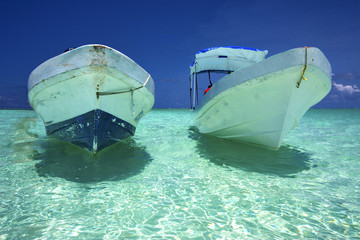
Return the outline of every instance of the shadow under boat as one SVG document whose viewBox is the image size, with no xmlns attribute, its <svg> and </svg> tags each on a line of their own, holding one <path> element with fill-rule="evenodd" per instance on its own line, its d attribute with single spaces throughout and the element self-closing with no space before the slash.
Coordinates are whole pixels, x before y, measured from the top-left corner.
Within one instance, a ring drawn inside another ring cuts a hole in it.
<svg viewBox="0 0 360 240">
<path fill-rule="evenodd" d="M 42 177 L 60 177 L 70 181 L 84 183 L 107 181 L 113 181 L 122 180 L 138 174 L 143 171 L 147 164 L 149 164 L 152 160 L 151 156 L 147 153 L 144 147 L 135 142 L 132 138 L 128 138 L 109 147 L 94 156 L 85 149 L 80 148 L 72 144 L 54 139 L 48 139 L 45 141 L 41 141 L 43 151 L 39 151 L 34 154 L 34 160 L 42 160 L 35 165 L 38 175 Z"/>
<path fill-rule="evenodd" d="M 227 167 L 233 167 L 250 172 L 256 172 L 266 174 L 277 175 L 283 177 L 294 177 L 294 174 L 311 169 L 311 154 L 299 150 L 293 147 L 284 144 L 278 151 L 274 151 L 229 140 L 202 134 L 194 127 L 189 128 L 189 137 L 197 142 L 197 152 L 203 157 L 217 165 Z"/>
</svg>

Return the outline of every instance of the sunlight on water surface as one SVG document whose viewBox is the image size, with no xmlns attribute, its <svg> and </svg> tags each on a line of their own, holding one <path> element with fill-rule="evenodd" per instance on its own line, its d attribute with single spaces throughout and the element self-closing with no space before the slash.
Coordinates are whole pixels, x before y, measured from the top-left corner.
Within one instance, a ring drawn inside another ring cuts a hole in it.
<svg viewBox="0 0 360 240">
<path fill-rule="evenodd" d="M 301 238 L 320 239 L 360 239 L 360 110 L 331 110 L 311 109 L 296 128 L 286 137 L 280 150 L 275 152 L 201 135 L 191 126 L 192 112 L 188 110 L 153 110 L 140 121 L 135 136 L 105 150 L 94 157 L 78 147 L 46 137 L 43 125 L 33 111 L 0 110 L 1 159 L 0 164 L 0 239 L 183 239 L 297 239 Z"/>
</svg>

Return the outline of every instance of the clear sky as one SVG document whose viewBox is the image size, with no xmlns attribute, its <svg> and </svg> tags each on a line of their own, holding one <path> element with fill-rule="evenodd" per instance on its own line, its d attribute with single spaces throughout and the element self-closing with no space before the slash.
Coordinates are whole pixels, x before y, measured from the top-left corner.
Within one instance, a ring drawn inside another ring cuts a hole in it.
<svg viewBox="0 0 360 240">
<path fill-rule="evenodd" d="M 19 108 L 28 106 L 27 97 L 27 79 L 32 70 L 48 59 L 62 53 L 65 49 L 93 43 L 100 43 L 114 48 L 128 56 L 152 75 L 156 85 L 155 108 L 189 108 L 189 67 L 197 50 L 217 46 L 242 46 L 269 50 L 269 56 L 297 47 L 314 46 L 322 50 L 331 63 L 333 72 L 333 85 L 331 93 L 317 107 L 333 107 L 360 108 L 360 0 L 218 0 L 167 1 L 153 0 L 112 1 L 52 0 L 0 0 L 1 53 L 0 58 L 1 67 L 0 108 L 8 107 Z"/>
</svg>

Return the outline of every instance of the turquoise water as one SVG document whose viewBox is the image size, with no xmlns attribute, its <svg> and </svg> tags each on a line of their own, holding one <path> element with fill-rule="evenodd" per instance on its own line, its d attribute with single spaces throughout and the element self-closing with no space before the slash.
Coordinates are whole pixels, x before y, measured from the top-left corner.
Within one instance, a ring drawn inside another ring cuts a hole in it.
<svg viewBox="0 0 360 240">
<path fill-rule="evenodd" d="M 293 131 L 286 137 L 280 150 L 275 152 L 208 137 L 199 134 L 190 127 L 193 112 L 186 110 L 153 110 L 140 121 L 135 137 L 106 149 L 95 157 L 72 145 L 47 138 L 42 122 L 33 111 L 5 110 L 0 111 L 0 160 L 0 239 L 246 239 L 360 239 L 360 110 L 331 110 L 311 109 Z"/>
</svg>

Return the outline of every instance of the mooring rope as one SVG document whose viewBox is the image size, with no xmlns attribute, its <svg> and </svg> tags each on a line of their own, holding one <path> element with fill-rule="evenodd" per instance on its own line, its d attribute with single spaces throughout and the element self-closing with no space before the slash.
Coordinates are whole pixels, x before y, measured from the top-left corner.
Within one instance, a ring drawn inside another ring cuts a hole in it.
<svg viewBox="0 0 360 240">
<path fill-rule="evenodd" d="M 147 79 L 142 86 L 135 88 L 127 90 L 122 91 L 110 92 L 96 92 L 96 95 L 98 99 L 99 97 L 100 96 L 104 96 L 109 95 L 120 94 L 125 93 L 132 92 L 136 90 L 138 90 L 144 87 L 145 87 L 149 80 L 151 76 L 150 73 Z"/>
<path fill-rule="evenodd" d="M 132 89 L 130 92 L 130 106 L 131 112 L 133 117 L 135 117 L 135 111 L 134 107 L 135 107 L 133 94 L 134 92 Z"/>
<path fill-rule="evenodd" d="M 307 67 L 307 48 L 309 47 L 304 47 L 305 49 L 305 64 L 302 69 L 301 76 L 296 85 L 297 88 L 299 88 L 302 81 L 303 80 L 307 81 L 306 80 L 308 79 L 304 77 L 305 72 Z"/>
</svg>

